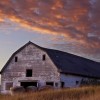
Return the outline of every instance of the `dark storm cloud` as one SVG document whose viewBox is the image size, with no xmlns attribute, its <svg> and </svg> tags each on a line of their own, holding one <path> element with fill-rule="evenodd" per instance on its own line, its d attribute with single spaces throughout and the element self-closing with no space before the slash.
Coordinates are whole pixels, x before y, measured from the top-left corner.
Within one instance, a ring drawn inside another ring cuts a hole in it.
<svg viewBox="0 0 100 100">
<path fill-rule="evenodd" d="M 12 21 L 18 22 L 21 25 L 30 29 L 38 31 L 45 34 L 49 34 L 62 36 L 67 40 L 65 41 L 70 41 L 77 44 L 82 45 L 89 49 L 94 48 L 99 51 L 100 49 L 100 19 L 99 21 L 100 15 L 100 0 L 1 0 L 0 3 L 0 21 L 3 21 L 3 18 L 8 18 Z"/>
</svg>

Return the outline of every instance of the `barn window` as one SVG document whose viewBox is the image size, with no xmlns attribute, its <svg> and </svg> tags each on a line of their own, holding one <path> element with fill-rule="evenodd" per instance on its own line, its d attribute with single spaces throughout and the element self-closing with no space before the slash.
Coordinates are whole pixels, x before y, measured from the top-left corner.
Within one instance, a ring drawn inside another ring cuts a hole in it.
<svg viewBox="0 0 100 100">
<path fill-rule="evenodd" d="M 32 69 L 27 69 L 26 72 L 26 77 L 32 77 Z"/>
<path fill-rule="evenodd" d="M 18 61 L 18 57 L 16 55 L 15 60 L 16 63 Z"/>
<path fill-rule="evenodd" d="M 54 82 L 46 82 L 46 85 L 53 86 L 54 86 Z"/>
<path fill-rule="evenodd" d="M 79 81 L 76 81 L 76 85 L 80 84 L 79 83 Z"/>
<path fill-rule="evenodd" d="M 45 53 L 42 57 L 42 60 L 45 61 L 46 60 L 46 56 Z"/>
<path fill-rule="evenodd" d="M 6 89 L 6 90 L 10 90 L 11 87 L 13 87 L 13 82 L 6 83 L 6 87 L 5 85 Z"/>
</svg>

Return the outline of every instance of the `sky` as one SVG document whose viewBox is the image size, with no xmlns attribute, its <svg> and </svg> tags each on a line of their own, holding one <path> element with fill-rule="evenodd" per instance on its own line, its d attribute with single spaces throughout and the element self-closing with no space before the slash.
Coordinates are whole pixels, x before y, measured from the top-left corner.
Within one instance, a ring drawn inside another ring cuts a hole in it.
<svg viewBox="0 0 100 100">
<path fill-rule="evenodd" d="M 100 19 L 99 21 L 100 15 L 100 0 L 0 0 L 0 69 L 3 67 L 11 55 L 18 49 L 29 41 L 31 41 L 43 47 L 45 47 L 60 50 L 90 59 L 95 61 L 100 62 Z"/>
</svg>

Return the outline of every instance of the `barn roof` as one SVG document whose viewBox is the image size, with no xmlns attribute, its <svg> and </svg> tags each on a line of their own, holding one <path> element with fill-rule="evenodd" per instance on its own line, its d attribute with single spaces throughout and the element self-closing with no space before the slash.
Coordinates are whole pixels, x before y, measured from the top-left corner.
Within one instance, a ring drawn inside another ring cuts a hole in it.
<svg viewBox="0 0 100 100">
<path fill-rule="evenodd" d="M 71 54 L 61 51 L 57 50 L 49 49 L 41 47 L 29 41 L 29 42 L 15 52 L 10 58 L 3 68 L 2 67 L 1 73 L 2 75 L 2 73 L 7 66 L 15 55 L 25 47 L 30 44 L 32 44 L 41 49 L 45 51 L 49 56 L 58 69 L 61 73 L 76 75 L 88 77 L 95 78 L 100 78 L 100 63 L 98 62 L 93 61 L 85 58 L 81 57 Z"/>
</svg>

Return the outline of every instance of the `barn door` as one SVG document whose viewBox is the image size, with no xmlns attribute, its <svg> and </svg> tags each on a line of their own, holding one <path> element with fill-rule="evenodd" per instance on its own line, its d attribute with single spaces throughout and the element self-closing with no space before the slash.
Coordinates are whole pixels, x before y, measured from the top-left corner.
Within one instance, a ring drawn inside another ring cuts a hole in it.
<svg viewBox="0 0 100 100">
<path fill-rule="evenodd" d="M 37 82 L 22 82 L 20 83 L 22 87 L 23 86 L 25 88 L 27 88 L 29 86 L 33 86 L 37 87 L 37 85 L 38 87 Z"/>
</svg>

